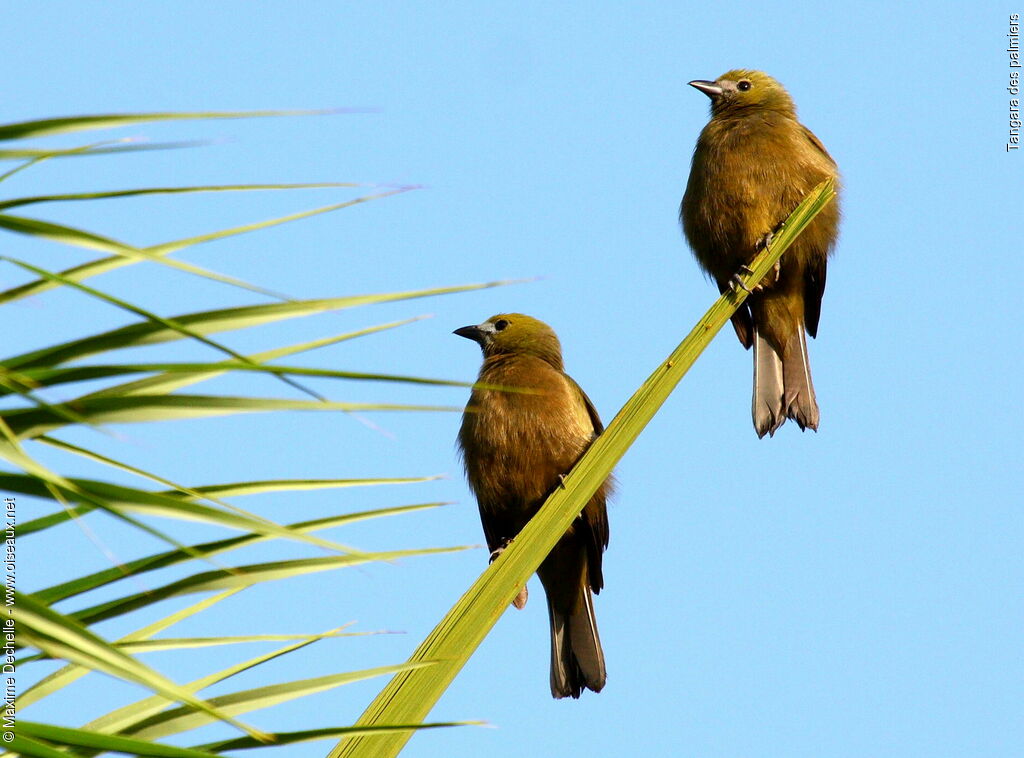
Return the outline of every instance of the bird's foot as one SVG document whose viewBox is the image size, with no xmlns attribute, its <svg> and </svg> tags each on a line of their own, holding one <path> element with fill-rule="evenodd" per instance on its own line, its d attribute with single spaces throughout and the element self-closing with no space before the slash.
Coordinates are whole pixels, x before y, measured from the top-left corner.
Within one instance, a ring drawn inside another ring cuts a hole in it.
<svg viewBox="0 0 1024 758">
<path fill-rule="evenodd" d="M 774 238 L 774 232 L 770 231 L 759 240 L 758 241 L 756 247 L 760 250 L 766 249 L 770 245 Z"/>
<path fill-rule="evenodd" d="M 528 588 L 524 585 L 512 602 L 513 606 L 520 610 L 524 608 L 528 599 Z"/>
<path fill-rule="evenodd" d="M 489 563 L 493 563 L 504 551 L 511 543 L 513 541 L 510 539 L 505 539 L 501 545 L 490 553 L 489 559 Z"/>
<path fill-rule="evenodd" d="M 741 276 L 741 272 L 748 273 L 752 273 L 748 266 L 741 266 L 741 271 L 733 275 L 730 280 L 730 285 L 734 292 L 741 289 L 742 290 L 749 294 L 753 291 L 745 285 Z"/>
<path fill-rule="evenodd" d="M 753 289 L 754 292 L 761 292 L 771 287 L 779 281 L 781 274 L 781 259 L 774 264 L 773 268 Z"/>
<path fill-rule="evenodd" d="M 511 603 L 518 609 L 522 609 L 526 605 L 528 598 L 528 590 L 526 585 L 523 585 Z M 497 548 L 490 553 L 489 563 L 493 563 L 504 551 L 511 543 L 513 539 L 507 539 Z"/>
<path fill-rule="evenodd" d="M 560 474 L 558 475 L 559 487 L 561 489 L 565 489 L 565 480 L 566 476 L 564 474 Z"/>
</svg>

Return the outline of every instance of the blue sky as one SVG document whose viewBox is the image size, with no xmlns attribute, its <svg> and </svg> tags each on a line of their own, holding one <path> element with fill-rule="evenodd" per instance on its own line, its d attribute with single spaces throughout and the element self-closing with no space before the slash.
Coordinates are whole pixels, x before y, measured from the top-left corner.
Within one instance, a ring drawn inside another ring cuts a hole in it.
<svg viewBox="0 0 1024 758">
<path fill-rule="evenodd" d="M 675 218 L 695 140 L 707 117 L 707 99 L 685 83 L 739 67 L 761 68 L 781 80 L 842 169 L 844 219 L 811 358 L 823 419 L 816 435 L 787 424 L 773 439 L 757 440 L 749 418 L 750 358 L 726 328 L 621 463 L 598 619 L 610 671 L 606 690 L 573 703 L 549 698 L 547 622 L 538 583 L 526 611 L 506 613 L 432 714 L 435 720 L 485 719 L 497 729 L 470 727 L 417 734 L 405 749 L 408 756 L 624 755 L 721 757 L 1004 756 L 1022 752 L 1021 593 L 1019 276 L 1021 155 L 1006 153 L 1009 7 L 960 3 L 841 5 L 521 3 L 508 13 L 474 3 L 128 3 L 55 3 L 8 8 L 4 122 L 87 112 L 352 107 L 371 111 L 318 117 L 146 125 L 116 132 L 155 140 L 211 139 L 212 145 L 189 150 L 51 162 L 4 184 L 10 194 L 203 183 L 342 181 L 423 185 L 422 189 L 292 225 L 195 248 L 183 259 L 303 298 L 539 277 L 527 284 L 331 314 L 223 339 L 239 351 L 254 351 L 424 313 L 433 317 L 385 335 L 310 354 L 311 365 L 472 380 L 479 351 L 450 331 L 502 311 L 523 311 L 549 322 L 561 335 L 567 367 L 608 421 L 716 296 L 687 251 Z M 251 498 L 238 503 L 282 522 L 399 503 L 455 501 L 438 511 L 352 527 L 327 536 L 368 549 L 482 543 L 476 510 L 454 452 L 458 414 L 376 415 L 386 436 L 340 414 L 241 417 L 115 428 L 117 438 L 68 433 L 65 437 L 193 485 L 257 478 L 450 475 L 432 484 Z M 314 632 L 355 620 L 357 629 L 405 633 L 321 642 L 237 686 L 400 662 L 487 564 L 484 550 L 312 576 L 247 592 L 186 633 Z M 32 213 L 137 244 L 151 244 L 355 197 L 350 189 L 38 206 Z M 5 307 L 7 355 L 126 323 L 126 315 L 68 292 Z M 165 315 L 254 301 L 249 294 L 136 265 L 91 281 Z M 282 730 L 353 721 L 385 681 L 377 678 L 248 719 L 262 728 Z M 40 587 L 108 561 L 75 526 L 53 536 L 74 562 L 54 561 L 54 542 L 26 542 L 19 554 L 23 590 Z M 333 399 L 464 404 L 466 390 L 315 383 Z M 78 724 L 114 706 L 84 684 L 77 698 L 24 711 L 23 717 Z M 49 268 L 63 268 L 93 255 L 5 236 L 5 252 Z M 89 524 L 122 559 L 157 550 L 98 518 Z M 195 676 L 226 659 L 204 654 L 146 659 L 175 677 Z M 288 393 L 277 382 L 230 379 L 209 388 L 221 392 Z M 295 555 L 299 549 L 281 545 L 245 556 L 252 561 Z M 39 454 L 68 473 L 97 474 L 70 460 Z M 210 358 L 200 347 L 180 345 L 164 356 Z M 331 743 L 314 743 L 281 755 L 323 755 Z M 3 265 L 3 288 L 22 277 Z M 25 500 L 21 520 L 44 511 Z"/>
</svg>

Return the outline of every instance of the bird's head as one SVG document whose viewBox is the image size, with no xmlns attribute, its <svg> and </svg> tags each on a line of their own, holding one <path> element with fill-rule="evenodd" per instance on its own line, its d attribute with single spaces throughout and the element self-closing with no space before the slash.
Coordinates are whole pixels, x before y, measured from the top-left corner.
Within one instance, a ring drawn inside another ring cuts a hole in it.
<svg viewBox="0 0 1024 758">
<path fill-rule="evenodd" d="M 473 340 L 480 345 L 485 358 L 497 355 L 531 355 L 541 358 L 560 370 L 562 369 L 561 347 L 557 336 L 547 324 L 524 314 L 510 313 L 495 315 L 477 326 L 466 326 L 455 330 L 454 334 Z"/>
<path fill-rule="evenodd" d="M 763 72 L 745 69 L 735 69 L 724 74 L 715 81 L 697 80 L 688 83 L 711 98 L 711 111 L 713 116 L 726 115 L 737 115 L 765 110 L 774 110 L 790 115 L 795 115 L 795 106 L 789 95 L 779 82 Z"/>
</svg>

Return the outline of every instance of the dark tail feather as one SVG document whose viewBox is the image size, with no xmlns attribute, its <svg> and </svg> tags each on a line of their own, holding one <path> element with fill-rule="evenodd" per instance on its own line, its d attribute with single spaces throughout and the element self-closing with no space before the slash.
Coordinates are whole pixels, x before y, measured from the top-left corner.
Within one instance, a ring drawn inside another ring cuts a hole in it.
<svg viewBox="0 0 1024 758">
<path fill-rule="evenodd" d="M 595 619 L 591 593 L 588 586 L 584 585 L 579 589 L 582 596 L 576 604 L 577 609 L 570 613 L 564 613 L 555 609 L 549 597 L 548 605 L 551 628 L 551 663 L 550 684 L 553 697 L 558 698 L 570 697 L 578 698 L 585 687 L 597 693 L 603 688 L 606 680 L 606 668 Z"/>
<path fill-rule="evenodd" d="M 786 416 L 797 422 L 801 429 L 810 428 L 816 431 L 819 423 L 819 409 L 817 404 L 811 376 L 805 332 L 802 323 L 790 339 L 783 361 L 783 371 L 785 390 L 783 400 Z"/>
<path fill-rule="evenodd" d="M 783 360 L 772 345 L 755 326 L 753 343 L 754 351 L 753 359 L 754 365 L 752 410 L 753 424 L 760 439 L 766 434 L 772 435 L 786 420 L 784 400 L 785 389 Z"/>
</svg>

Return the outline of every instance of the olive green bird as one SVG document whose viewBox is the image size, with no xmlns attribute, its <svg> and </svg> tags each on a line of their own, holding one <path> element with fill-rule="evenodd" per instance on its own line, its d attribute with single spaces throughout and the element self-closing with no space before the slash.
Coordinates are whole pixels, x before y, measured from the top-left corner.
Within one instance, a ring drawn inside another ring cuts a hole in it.
<svg viewBox="0 0 1024 758">
<path fill-rule="evenodd" d="M 595 408 L 578 384 L 564 372 L 559 339 L 549 326 L 524 314 L 497 314 L 481 324 L 459 328 L 453 332 L 480 344 L 484 359 L 477 383 L 493 388 L 474 387 L 464 414 L 458 440 L 469 484 L 477 500 L 486 541 L 493 561 L 533 516 L 603 428 Z M 550 690 L 555 698 L 579 697 L 584 688 L 600 692 L 606 681 L 605 662 L 597 628 L 591 594 L 603 588 L 602 554 L 609 541 L 606 501 L 612 488 L 610 479 L 603 484 L 537 570 L 547 596 L 551 642 Z M 527 601 L 524 587 L 514 602 L 520 609 Z"/>
<path fill-rule="evenodd" d="M 680 212 L 684 232 L 700 266 L 715 280 L 721 292 L 725 292 L 809 191 L 828 177 L 838 181 L 838 167 L 816 136 L 798 121 L 793 100 L 775 79 L 759 71 L 736 69 L 713 81 L 698 80 L 688 83 L 711 98 L 711 117 L 698 139 Z M 753 423 L 759 437 L 772 434 L 790 417 L 802 428 L 817 429 L 820 416 L 811 377 L 805 332 L 816 337 L 826 278 L 826 265 L 837 236 L 839 220 L 838 199 L 823 210 L 782 257 L 780 265 L 753 291 L 731 320 L 744 348 L 754 347 Z"/>
</svg>

